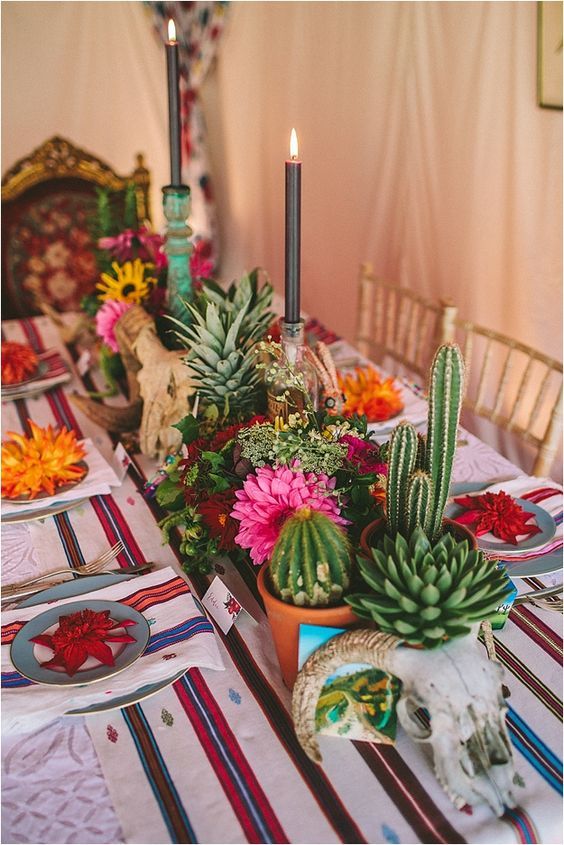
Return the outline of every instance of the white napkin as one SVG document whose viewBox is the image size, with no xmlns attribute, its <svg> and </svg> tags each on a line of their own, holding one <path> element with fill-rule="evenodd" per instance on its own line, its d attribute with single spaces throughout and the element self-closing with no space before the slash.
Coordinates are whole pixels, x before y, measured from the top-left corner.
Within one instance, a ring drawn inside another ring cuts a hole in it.
<svg viewBox="0 0 564 845">
<path fill-rule="evenodd" d="M 23 503 L 14 503 L 4 498 L 1 503 L 1 513 L 2 517 L 15 514 L 30 513 L 52 507 L 59 503 L 74 501 L 97 495 L 107 494 L 111 492 L 111 487 L 122 484 L 114 471 L 103 457 L 90 439 L 82 441 L 86 451 L 84 460 L 88 465 L 88 472 L 84 480 L 68 491 L 45 498 L 39 498 Z"/>
<path fill-rule="evenodd" d="M 32 731 L 73 709 L 107 701 L 111 698 L 132 693 L 143 685 L 166 680 L 181 671 L 195 666 L 219 670 L 224 668 L 212 626 L 195 603 L 188 585 L 170 566 L 147 575 L 139 576 L 100 590 L 62 600 L 25 609 L 16 609 L 2 613 L 2 636 L 1 657 L 2 679 L 2 731 L 9 735 Z M 10 657 L 10 645 L 21 625 L 56 605 L 60 606 L 61 615 L 65 615 L 65 605 L 78 601 L 84 602 L 89 600 L 123 601 L 144 615 L 150 626 L 150 640 L 143 654 L 130 666 L 114 676 L 82 687 L 45 685 L 25 682 L 16 671 Z"/>
</svg>

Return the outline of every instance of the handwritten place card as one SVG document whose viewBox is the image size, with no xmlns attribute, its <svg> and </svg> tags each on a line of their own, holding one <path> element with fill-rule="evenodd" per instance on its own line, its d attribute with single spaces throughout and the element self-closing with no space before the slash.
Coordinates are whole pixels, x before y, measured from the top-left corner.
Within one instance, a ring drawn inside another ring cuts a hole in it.
<svg viewBox="0 0 564 845">
<path fill-rule="evenodd" d="M 227 634 L 240 615 L 242 611 L 247 612 L 220 578 L 216 575 L 201 601 L 204 606 L 209 612 L 224 634 Z"/>
<path fill-rule="evenodd" d="M 116 446 L 113 453 L 113 468 L 120 482 L 124 479 L 128 469 L 132 462 L 131 458 L 120 440 Z"/>
</svg>

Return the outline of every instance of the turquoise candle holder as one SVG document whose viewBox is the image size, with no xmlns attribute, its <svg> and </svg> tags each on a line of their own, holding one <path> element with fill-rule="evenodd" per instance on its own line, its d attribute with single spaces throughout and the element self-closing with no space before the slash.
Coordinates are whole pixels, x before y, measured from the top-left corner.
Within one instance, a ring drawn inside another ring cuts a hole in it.
<svg viewBox="0 0 564 845">
<path fill-rule="evenodd" d="M 163 186 L 163 204 L 164 214 L 167 221 L 166 240 L 164 248 L 168 261 L 167 284 L 167 299 L 169 312 L 177 319 L 186 324 L 191 321 L 191 314 L 182 302 L 192 300 L 192 283 L 190 271 L 190 257 L 192 250 L 192 245 L 189 240 L 192 231 L 186 222 L 190 211 L 190 187 L 182 185 L 174 186 Z"/>
</svg>

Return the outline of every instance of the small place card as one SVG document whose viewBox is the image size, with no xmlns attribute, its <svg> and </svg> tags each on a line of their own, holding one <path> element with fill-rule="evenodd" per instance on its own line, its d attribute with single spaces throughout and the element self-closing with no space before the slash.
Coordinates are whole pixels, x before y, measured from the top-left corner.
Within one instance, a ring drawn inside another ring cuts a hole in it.
<svg viewBox="0 0 564 845">
<path fill-rule="evenodd" d="M 90 350 L 85 349 L 80 355 L 76 363 L 76 367 L 79 374 L 82 378 L 89 371 L 92 362 L 92 358 Z"/>
<path fill-rule="evenodd" d="M 216 575 L 201 601 L 204 606 L 209 612 L 224 634 L 227 634 L 242 612 L 248 613 L 219 577 Z"/>
<path fill-rule="evenodd" d="M 118 442 L 113 454 L 114 455 L 113 468 L 120 482 L 124 479 L 128 469 L 132 462 L 132 460 L 121 442 Z"/>
</svg>

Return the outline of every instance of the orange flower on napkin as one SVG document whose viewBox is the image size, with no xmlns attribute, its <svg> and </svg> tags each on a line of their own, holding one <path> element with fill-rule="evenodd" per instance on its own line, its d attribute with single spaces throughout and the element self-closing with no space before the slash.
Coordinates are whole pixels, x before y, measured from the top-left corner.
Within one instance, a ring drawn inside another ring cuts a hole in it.
<svg viewBox="0 0 564 845">
<path fill-rule="evenodd" d="M 38 362 L 38 358 L 36 354 L 30 346 L 15 342 L 7 341 L 1 343 L 1 383 L 4 385 L 13 385 L 21 382 L 36 372 Z"/>
<path fill-rule="evenodd" d="M 496 493 L 488 492 L 478 496 L 466 496 L 454 498 L 454 502 L 467 510 L 455 518 L 455 521 L 468 526 L 477 537 L 489 532 L 506 543 L 517 545 L 517 536 L 525 535 L 529 537 L 538 533 L 542 530 L 535 524 L 526 524 L 535 514 L 526 511 L 518 504 L 513 497 L 503 491 Z"/>
<path fill-rule="evenodd" d="M 344 416 L 360 415 L 366 415 L 368 422 L 380 422 L 391 418 L 403 410 L 403 404 L 400 390 L 394 387 L 394 378 L 392 377 L 382 380 L 377 370 L 372 367 L 364 369 L 356 367 L 354 375 L 342 376 L 338 374 L 339 386 L 346 397 L 343 412 Z"/>
<path fill-rule="evenodd" d="M 77 442 L 75 433 L 63 427 L 59 432 L 50 427 L 41 428 L 29 419 L 31 437 L 13 432 L 7 432 L 10 439 L 2 443 L 1 461 L 2 477 L 2 496 L 11 499 L 27 496 L 33 500 L 42 490 L 53 496 L 58 487 L 71 482 L 80 480 L 86 472 L 85 467 L 77 464 L 85 455 L 85 448 Z"/>
</svg>

